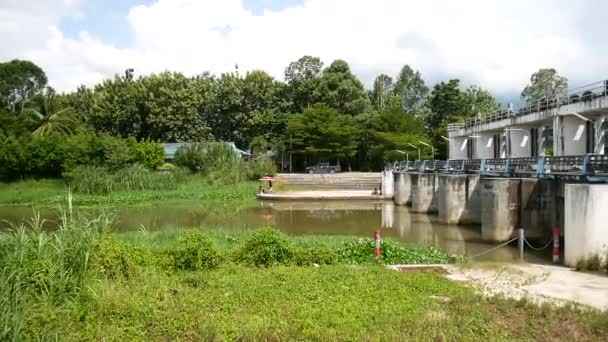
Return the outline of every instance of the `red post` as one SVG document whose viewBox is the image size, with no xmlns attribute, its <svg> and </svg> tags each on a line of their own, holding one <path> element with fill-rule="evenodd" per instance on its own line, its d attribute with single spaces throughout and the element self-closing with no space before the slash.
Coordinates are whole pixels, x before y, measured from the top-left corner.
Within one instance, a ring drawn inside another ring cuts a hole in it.
<svg viewBox="0 0 608 342">
<path fill-rule="evenodd" d="M 559 246 L 560 233 L 558 228 L 554 228 L 553 231 L 553 263 L 557 264 L 558 262 L 559 264 L 560 252 L 560 244 Z"/>
<path fill-rule="evenodd" d="M 381 255 L 381 239 L 380 230 L 376 230 L 374 233 L 375 247 L 375 254 L 376 258 L 379 258 Z"/>
</svg>

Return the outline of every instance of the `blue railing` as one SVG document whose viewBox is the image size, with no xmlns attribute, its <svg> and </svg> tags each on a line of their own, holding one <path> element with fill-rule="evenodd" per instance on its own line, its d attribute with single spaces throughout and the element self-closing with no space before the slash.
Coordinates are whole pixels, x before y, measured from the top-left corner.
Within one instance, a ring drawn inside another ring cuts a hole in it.
<svg viewBox="0 0 608 342">
<path fill-rule="evenodd" d="M 399 172 L 462 174 L 479 174 L 485 176 L 512 177 L 531 177 L 538 178 L 561 177 L 608 177 L 608 155 L 589 154 L 580 156 L 546 156 L 523 158 L 481 159 L 449 160 L 402 161 L 387 165 L 386 169 Z"/>
</svg>

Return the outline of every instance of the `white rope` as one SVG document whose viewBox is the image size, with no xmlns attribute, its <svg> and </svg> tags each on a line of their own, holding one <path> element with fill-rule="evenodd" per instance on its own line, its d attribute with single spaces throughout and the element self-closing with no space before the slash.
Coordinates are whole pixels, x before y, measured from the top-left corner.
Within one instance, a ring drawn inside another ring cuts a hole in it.
<svg viewBox="0 0 608 342">
<path fill-rule="evenodd" d="M 475 255 L 470 257 L 471 259 L 476 258 L 480 256 L 484 255 L 498 249 L 503 247 L 514 241 L 518 239 L 518 237 L 516 237 L 500 245 L 494 247 L 481 253 Z"/>
</svg>

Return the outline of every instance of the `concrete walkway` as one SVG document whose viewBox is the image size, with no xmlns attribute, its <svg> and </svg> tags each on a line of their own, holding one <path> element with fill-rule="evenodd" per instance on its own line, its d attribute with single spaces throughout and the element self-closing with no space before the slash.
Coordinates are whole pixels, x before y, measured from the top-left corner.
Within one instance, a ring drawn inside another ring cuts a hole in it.
<svg viewBox="0 0 608 342">
<path fill-rule="evenodd" d="M 446 266 L 447 277 L 457 281 L 465 281 L 470 283 L 484 295 L 504 295 L 515 299 L 526 298 L 539 303 L 546 302 L 566 303 L 570 302 L 582 304 L 602 310 L 608 310 L 608 276 L 578 272 L 570 268 L 554 266 L 530 264 L 484 264 L 477 266 Z"/>
<path fill-rule="evenodd" d="M 291 200 L 289 201 L 298 200 L 381 200 L 383 196 L 374 195 L 368 190 L 319 190 L 315 191 L 293 191 L 281 193 L 263 194 L 258 194 L 256 198 L 263 200 Z"/>
</svg>

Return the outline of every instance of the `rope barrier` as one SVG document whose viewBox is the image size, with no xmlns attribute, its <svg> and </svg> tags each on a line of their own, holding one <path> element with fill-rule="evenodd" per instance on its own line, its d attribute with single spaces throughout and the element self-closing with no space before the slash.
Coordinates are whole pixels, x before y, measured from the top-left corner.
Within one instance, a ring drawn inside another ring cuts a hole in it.
<svg viewBox="0 0 608 342">
<path fill-rule="evenodd" d="M 553 239 L 552 239 L 544 246 L 540 248 L 537 248 L 531 245 L 531 243 L 526 239 L 524 239 L 525 242 L 527 246 L 534 250 L 539 251 L 541 251 L 547 248 L 552 245 L 553 241 Z"/>
<path fill-rule="evenodd" d="M 470 257 L 472 259 L 473 259 L 486 254 L 503 247 L 514 241 L 515 241 L 519 238 L 517 237 L 515 237 L 510 240 L 506 242 L 492 248 L 483 252 Z"/>
</svg>

